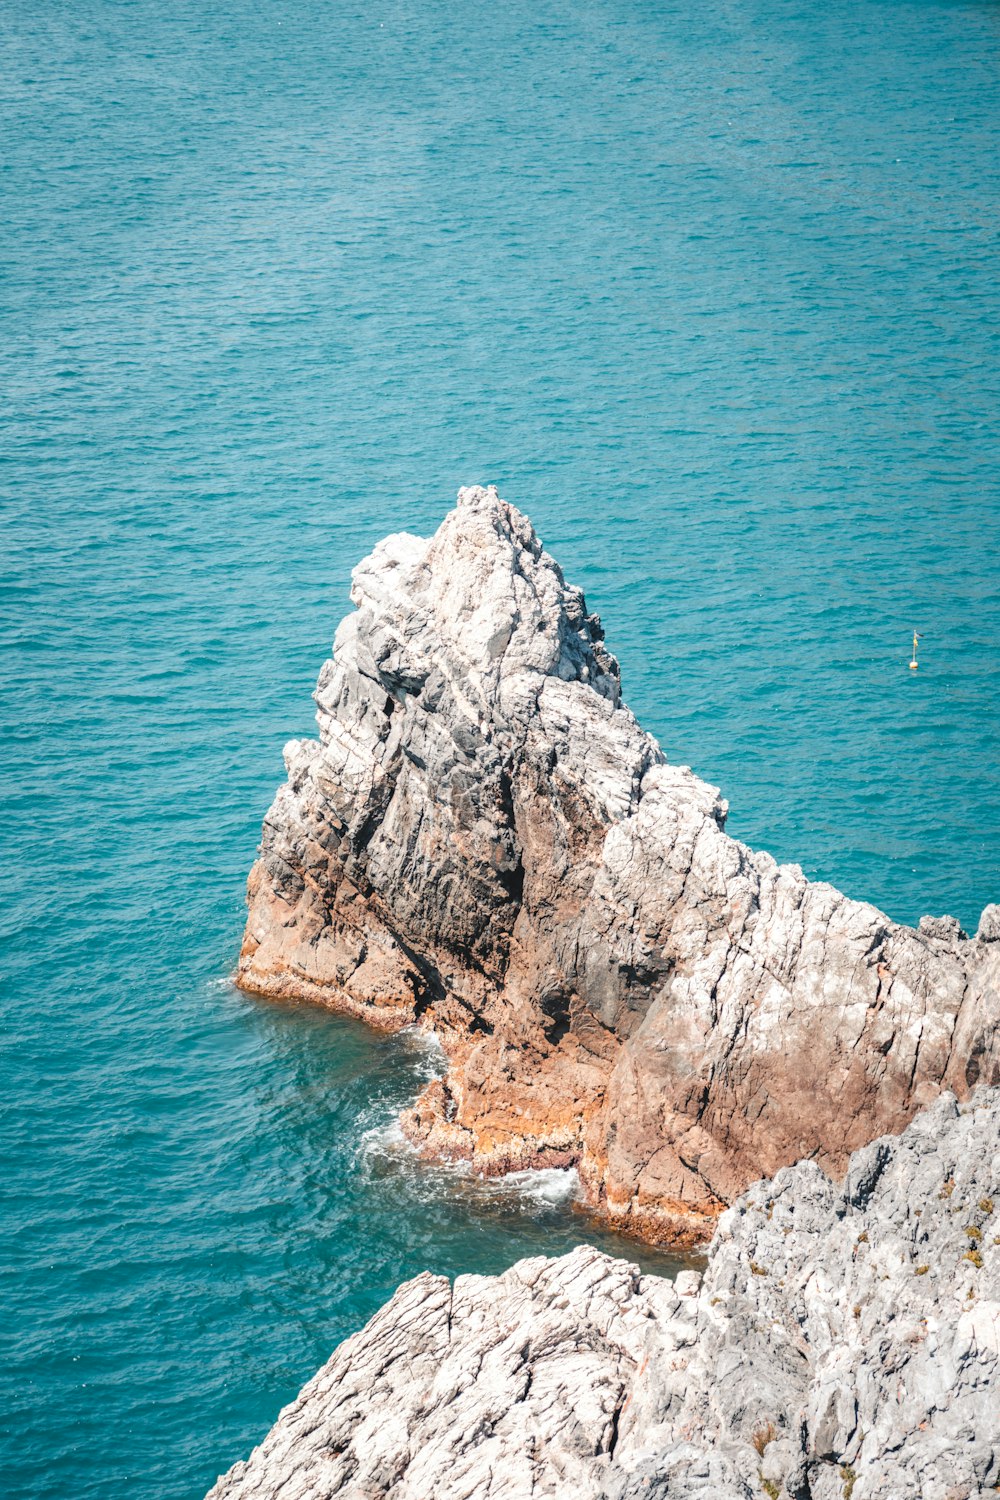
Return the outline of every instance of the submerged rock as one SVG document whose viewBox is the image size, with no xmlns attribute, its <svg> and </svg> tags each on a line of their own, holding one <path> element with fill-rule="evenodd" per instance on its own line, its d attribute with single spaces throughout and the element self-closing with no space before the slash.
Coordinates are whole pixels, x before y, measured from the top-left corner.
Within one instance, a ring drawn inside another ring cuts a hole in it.
<svg viewBox="0 0 1000 1500">
<path fill-rule="evenodd" d="M 687 768 L 670 766 L 621 700 L 618 667 L 582 597 L 542 548 L 528 520 L 491 489 L 468 488 L 430 542 L 402 534 L 386 539 L 353 573 L 354 613 L 342 622 L 316 691 L 320 739 L 286 746 L 287 779 L 266 817 L 260 856 L 249 878 L 249 915 L 237 979 L 256 993 L 316 1000 L 389 1029 L 417 1022 L 436 1031 L 450 1059 L 446 1078 L 431 1084 L 403 1122 L 409 1137 L 427 1152 L 469 1159 L 482 1173 L 576 1163 L 593 1207 L 637 1234 L 686 1244 L 707 1237 L 719 1212 L 754 1180 L 806 1155 L 838 1172 L 852 1150 L 885 1131 L 896 1131 L 946 1086 L 962 1098 L 974 1084 L 1000 1082 L 1000 947 L 995 907 L 970 941 L 952 919 L 925 920 L 915 931 L 725 835 L 726 802 Z"/>
<path fill-rule="evenodd" d="M 545 1496 L 605 1500 L 754 1500 L 764 1495 L 802 1500 L 973 1500 L 1000 1485 L 1000 1090 L 982 1090 L 960 1111 L 953 1094 L 944 1095 L 899 1138 L 883 1138 L 852 1156 L 844 1185 L 836 1187 L 813 1162 L 802 1162 L 755 1186 L 721 1217 L 703 1276 L 684 1271 L 673 1284 L 585 1246 L 558 1260 L 523 1260 L 499 1278 L 419 1276 L 405 1285 L 360 1333 L 349 1339 L 285 1411 L 261 1446 L 217 1483 L 209 1500 L 520 1500 Z"/>
</svg>

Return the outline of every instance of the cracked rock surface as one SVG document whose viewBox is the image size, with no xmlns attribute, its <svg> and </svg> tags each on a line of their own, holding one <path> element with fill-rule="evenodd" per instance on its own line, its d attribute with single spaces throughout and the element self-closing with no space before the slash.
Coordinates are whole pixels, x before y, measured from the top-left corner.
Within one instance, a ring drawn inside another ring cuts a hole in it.
<svg viewBox="0 0 1000 1500">
<path fill-rule="evenodd" d="M 431 540 L 391 535 L 353 573 L 354 612 L 343 621 L 316 690 L 320 739 L 286 746 L 287 779 L 266 817 L 260 855 L 249 878 L 249 914 L 237 979 L 253 992 L 315 1000 L 392 1030 L 416 1021 L 439 1034 L 450 1065 L 403 1119 L 408 1136 L 425 1152 L 469 1160 L 483 1173 L 576 1163 L 593 1208 L 637 1234 L 681 1244 L 707 1238 L 719 1213 L 753 1181 L 807 1155 L 837 1173 L 857 1146 L 903 1125 L 940 1092 L 1000 1082 L 1000 907 L 988 907 L 972 940 L 952 918 L 925 918 L 916 930 L 727 836 L 719 791 L 666 759 L 621 700 L 618 666 L 583 598 L 542 548 L 528 520 L 490 489 L 468 488 Z"/>
<path fill-rule="evenodd" d="M 1000 1090 L 978 1090 L 962 1108 L 946 1093 L 899 1137 L 882 1138 L 854 1154 L 838 1187 L 812 1162 L 801 1162 L 756 1185 L 720 1218 L 703 1278 L 688 1270 L 671 1283 L 585 1246 L 558 1260 L 523 1260 L 499 1278 L 421 1276 L 405 1284 L 361 1332 L 345 1342 L 282 1415 L 260 1447 L 219 1481 L 208 1500 L 527 1500 L 542 1496 L 605 1500 L 757 1500 L 763 1495 L 801 1500 L 984 1500 L 1000 1481 Z"/>
</svg>

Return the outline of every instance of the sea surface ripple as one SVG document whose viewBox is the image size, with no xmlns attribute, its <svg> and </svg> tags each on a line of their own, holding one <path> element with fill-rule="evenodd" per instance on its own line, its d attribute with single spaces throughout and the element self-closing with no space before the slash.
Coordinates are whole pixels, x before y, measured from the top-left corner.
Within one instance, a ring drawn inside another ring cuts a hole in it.
<svg viewBox="0 0 1000 1500">
<path fill-rule="evenodd" d="M 999 890 L 998 708 L 1000 12 L 984 0 L 730 0 L 596 1 L 253 5 L 246 0 L 41 0 L 5 7 L 0 32 L 0 312 L 3 694 L 2 1410 L 0 1490 L 10 1500 L 192 1500 L 253 1443 L 334 1345 L 416 1270 L 499 1270 L 518 1257 L 601 1235 L 572 1206 L 572 1180 L 530 1179 L 496 1190 L 411 1161 L 390 1124 L 436 1062 L 416 1037 L 387 1042 L 321 1012 L 250 1002 L 225 984 L 241 935 L 243 883 L 289 736 L 311 732 L 310 689 L 344 609 L 351 565 L 386 531 L 433 529 L 461 482 L 498 481 L 603 615 L 631 704 L 669 754 L 725 789 L 734 833 L 908 920 L 949 910 L 970 927 Z M 907 669 L 912 630 L 923 632 L 919 672 Z"/>
</svg>

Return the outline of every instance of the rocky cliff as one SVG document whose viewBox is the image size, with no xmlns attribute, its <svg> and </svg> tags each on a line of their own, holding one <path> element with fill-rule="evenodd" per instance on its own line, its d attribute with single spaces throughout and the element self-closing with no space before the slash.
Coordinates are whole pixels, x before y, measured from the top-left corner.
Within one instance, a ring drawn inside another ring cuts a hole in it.
<svg viewBox="0 0 1000 1500">
<path fill-rule="evenodd" d="M 577 1163 L 592 1206 L 633 1232 L 683 1243 L 707 1236 L 719 1211 L 753 1181 L 805 1156 L 839 1172 L 854 1148 L 904 1123 L 946 1086 L 962 1098 L 975 1083 L 1000 1081 L 1000 908 L 988 907 L 972 941 L 951 918 L 925 919 L 916 931 L 726 836 L 726 802 L 687 769 L 670 765 L 621 700 L 618 665 L 604 645 L 600 625 L 521 515 L 490 489 L 467 488 L 432 540 L 391 535 L 353 573 L 354 612 L 343 621 L 316 690 L 320 739 L 286 746 L 287 779 L 269 812 L 249 887 L 249 916 L 237 978 L 257 993 L 313 999 L 390 1029 L 417 1021 L 436 1030 L 450 1059 L 446 1078 L 431 1085 L 403 1122 L 422 1150 L 470 1159 L 480 1171 Z"/>
<path fill-rule="evenodd" d="M 983 1500 L 1000 1485 L 1000 1090 L 980 1090 L 961 1111 L 950 1093 L 914 1121 L 901 1138 L 884 1138 L 855 1154 L 839 1189 L 810 1161 L 755 1186 L 720 1219 L 703 1280 L 687 1271 L 673 1284 L 584 1247 L 559 1260 L 524 1260 L 499 1278 L 421 1276 L 406 1284 L 360 1333 L 349 1339 L 285 1411 L 261 1446 L 217 1483 L 209 1500 L 521 1500 L 544 1496 L 599 1500 L 895 1500 Z"/>
</svg>

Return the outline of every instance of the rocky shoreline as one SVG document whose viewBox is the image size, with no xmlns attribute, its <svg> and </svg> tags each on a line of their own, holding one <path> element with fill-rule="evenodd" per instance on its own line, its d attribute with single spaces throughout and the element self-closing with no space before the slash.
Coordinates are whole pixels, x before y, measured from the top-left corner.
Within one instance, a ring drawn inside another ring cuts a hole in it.
<svg viewBox="0 0 1000 1500">
<path fill-rule="evenodd" d="M 249 879 L 249 914 L 237 979 L 248 991 L 320 1002 L 390 1031 L 415 1022 L 436 1032 L 448 1056 L 447 1076 L 430 1084 L 402 1124 L 424 1153 L 468 1160 L 485 1175 L 534 1166 L 576 1165 L 592 1208 L 629 1233 L 682 1246 L 707 1240 L 721 1212 L 754 1181 L 806 1157 L 839 1175 L 852 1152 L 884 1132 L 897 1132 L 945 1088 L 964 1098 L 975 1085 L 1000 1083 L 1000 907 L 988 907 L 972 940 L 947 916 L 909 928 L 725 834 L 726 802 L 686 768 L 672 766 L 622 702 L 618 668 L 597 621 L 521 515 L 491 489 L 467 488 L 432 540 L 390 536 L 353 573 L 354 612 L 343 621 L 316 690 L 320 739 L 286 746 L 287 778 L 265 820 L 261 853 Z"/>
<path fill-rule="evenodd" d="M 624 1230 L 682 1246 L 711 1238 L 706 1271 L 663 1280 L 584 1245 L 563 1258 L 521 1261 L 500 1277 L 419 1275 L 337 1351 L 251 1455 L 218 1481 L 208 1500 L 513 1500 L 574 1495 L 581 1500 L 980 1500 L 1000 1486 L 1000 906 L 988 907 L 972 940 L 947 916 L 909 927 L 728 837 L 719 791 L 667 760 L 621 701 L 618 667 L 595 620 L 521 515 L 490 489 L 469 488 L 432 540 L 391 536 L 354 572 L 353 603 L 316 688 L 320 739 L 286 746 L 287 779 L 266 818 L 237 978 L 250 991 L 320 1002 L 392 1031 L 415 1022 L 440 1037 L 449 1065 L 403 1116 L 403 1129 L 424 1154 L 464 1159 L 486 1175 L 532 1166 L 576 1165 L 591 1208 Z"/>
<path fill-rule="evenodd" d="M 1000 1090 L 980 1090 L 963 1106 L 946 1093 L 899 1137 L 885 1137 L 853 1154 L 840 1186 L 804 1161 L 755 1186 L 722 1215 L 703 1276 L 684 1271 L 673 1284 L 585 1246 L 558 1260 L 524 1260 L 499 1277 L 421 1275 L 403 1286 L 369 1324 L 342 1345 L 281 1416 L 264 1442 L 217 1483 L 208 1500 L 504 1500 L 574 1496 L 581 1500 L 841 1500 L 985 1500 L 1000 1484 Z"/>
</svg>

